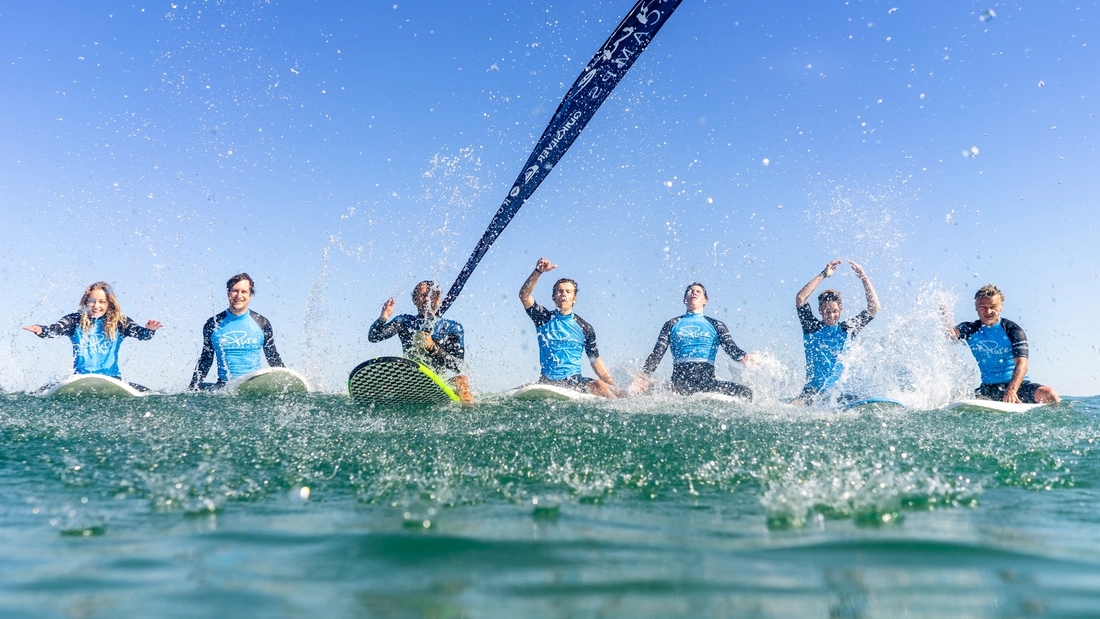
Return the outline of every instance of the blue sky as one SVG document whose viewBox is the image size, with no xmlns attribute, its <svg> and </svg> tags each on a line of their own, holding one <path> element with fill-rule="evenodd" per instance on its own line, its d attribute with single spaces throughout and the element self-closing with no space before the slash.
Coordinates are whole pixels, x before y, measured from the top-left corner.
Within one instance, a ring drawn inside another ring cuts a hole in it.
<svg viewBox="0 0 1100 619">
<path fill-rule="evenodd" d="M 474 386 L 497 391 L 535 378 L 538 368 L 533 332 L 515 294 L 538 257 L 546 254 L 581 285 L 577 312 L 596 326 L 603 358 L 622 377 L 642 363 L 663 321 L 682 312 L 679 295 L 690 280 L 708 284 L 709 313 L 727 321 L 742 348 L 764 350 L 795 383 L 802 370 L 801 338 L 793 308 L 794 293 L 833 256 L 861 261 L 879 289 L 885 310 L 865 333 L 868 343 L 901 338 L 898 354 L 940 346 L 897 325 L 933 321 L 940 297 L 955 299 L 957 319 L 973 319 L 972 290 L 992 280 L 1007 293 L 1005 315 L 1024 325 L 1032 345 L 1031 377 L 1072 395 L 1100 393 L 1099 334 L 1080 319 L 1097 301 L 1096 247 L 1097 20 L 1098 3 L 808 2 L 762 4 L 686 0 L 488 255 L 449 315 L 465 324 Z M 337 391 L 356 362 L 398 350 L 396 342 L 369 345 L 365 333 L 386 297 L 397 295 L 399 312 L 413 310 L 407 295 L 415 281 L 435 277 L 448 286 L 498 206 L 563 94 L 630 5 L 623 1 L 586 3 L 382 3 L 301 2 L 21 3 L 0 8 L 0 158 L 0 223 L 9 234 L 0 251 L 0 275 L 9 293 L 2 321 L 10 337 L 0 356 L 0 387 L 23 390 L 67 373 L 70 347 L 17 331 L 22 324 L 51 322 L 74 308 L 85 285 L 100 278 L 114 283 L 127 314 L 168 325 L 152 342 L 126 342 L 121 365 L 127 378 L 165 389 L 182 389 L 198 356 L 202 322 L 225 306 L 223 282 L 243 270 L 259 281 L 253 308 L 272 320 L 283 357 L 326 389 Z M 909 369 L 930 374 L 943 365 L 956 369 L 960 385 L 974 378 L 965 348 L 955 348 Z M 858 281 L 847 272 L 832 281 L 855 311 L 863 306 Z M 535 298 L 549 304 L 548 285 Z"/>
</svg>

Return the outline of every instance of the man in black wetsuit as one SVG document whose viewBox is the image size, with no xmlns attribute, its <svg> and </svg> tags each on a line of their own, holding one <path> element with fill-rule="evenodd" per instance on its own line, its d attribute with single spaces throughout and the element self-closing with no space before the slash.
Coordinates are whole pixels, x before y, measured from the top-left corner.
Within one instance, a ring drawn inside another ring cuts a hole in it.
<svg viewBox="0 0 1100 619">
<path fill-rule="evenodd" d="M 1029 350 L 1026 335 L 1021 327 L 1012 321 L 1000 317 L 1003 306 L 1004 295 L 994 284 L 986 284 L 975 293 L 975 307 L 980 320 L 955 325 L 947 324 L 952 339 L 961 339 L 967 342 L 979 366 L 982 383 L 975 391 L 975 396 L 980 399 L 1000 400 L 1007 403 L 1058 403 L 1061 399 L 1051 387 L 1038 384 L 1027 380 Z M 942 308 L 946 320 L 948 316 L 947 308 Z"/>
<path fill-rule="evenodd" d="M 448 382 L 453 383 L 461 401 L 465 403 L 474 402 L 468 379 L 464 372 L 464 333 L 462 325 L 455 321 L 434 316 L 441 303 L 441 292 L 434 281 L 422 281 L 415 286 L 411 296 L 418 311 L 417 315 L 402 314 L 389 321 L 394 312 L 395 298 L 388 299 L 383 306 L 380 317 L 371 325 L 367 339 L 373 343 L 378 343 L 396 335 L 400 338 L 404 357 L 420 361 L 437 373 L 452 372 L 458 374 Z"/>
<path fill-rule="evenodd" d="M 631 391 L 641 393 L 648 388 L 651 374 L 656 370 L 667 349 L 671 344 L 673 357 L 672 385 L 675 392 L 682 395 L 706 392 L 726 394 L 752 400 L 752 390 L 744 385 L 716 379 L 714 366 L 719 345 L 732 358 L 743 363 L 751 363 L 755 359 L 737 346 L 724 323 L 702 313 L 709 299 L 704 286 L 698 282 L 688 285 L 683 300 L 688 313 L 665 322 L 654 349 L 646 361 L 641 375 L 632 382 Z"/>
</svg>

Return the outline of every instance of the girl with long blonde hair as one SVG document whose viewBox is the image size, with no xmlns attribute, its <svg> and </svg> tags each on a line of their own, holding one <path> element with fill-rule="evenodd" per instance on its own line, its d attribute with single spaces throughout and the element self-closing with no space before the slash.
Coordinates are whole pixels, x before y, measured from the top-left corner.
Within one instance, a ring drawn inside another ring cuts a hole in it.
<svg viewBox="0 0 1100 619">
<path fill-rule="evenodd" d="M 69 337 L 73 346 L 75 374 L 98 374 L 119 378 L 118 353 L 123 338 L 132 337 L 141 340 L 151 339 L 155 333 L 163 324 L 155 320 L 149 320 L 143 328 L 123 314 L 117 299 L 109 284 L 105 282 L 96 282 L 87 287 L 81 299 L 78 311 L 63 317 L 53 325 L 30 325 L 23 328 L 43 338 Z"/>
</svg>

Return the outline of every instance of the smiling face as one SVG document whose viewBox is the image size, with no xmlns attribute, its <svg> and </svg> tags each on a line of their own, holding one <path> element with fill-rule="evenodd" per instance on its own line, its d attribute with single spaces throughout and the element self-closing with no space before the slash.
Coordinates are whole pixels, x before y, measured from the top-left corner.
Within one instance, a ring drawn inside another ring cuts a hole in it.
<svg viewBox="0 0 1100 619">
<path fill-rule="evenodd" d="M 975 308 L 983 326 L 993 326 L 998 323 L 1003 306 L 1003 300 L 998 296 L 986 297 L 975 299 Z"/>
<path fill-rule="evenodd" d="M 108 297 L 103 289 L 93 289 L 85 296 L 85 307 L 90 318 L 94 320 L 103 317 L 106 313 L 109 307 Z"/>
<path fill-rule="evenodd" d="M 685 295 L 683 300 L 688 312 L 695 313 L 701 312 L 707 303 L 708 299 L 704 288 L 700 285 L 692 285 L 685 291 Z"/>
<path fill-rule="evenodd" d="M 839 322 L 842 311 L 842 305 L 836 301 L 827 301 L 819 305 L 819 311 L 823 321 L 826 325 L 831 327 L 836 325 Z"/>
<path fill-rule="evenodd" d="M 251 281 L 247 280 L 241 280 L 234 284 L 227 292 L 230 311 L 236 315 L 242 315 L 247 311 L 252 295 Z"/>
</svg>

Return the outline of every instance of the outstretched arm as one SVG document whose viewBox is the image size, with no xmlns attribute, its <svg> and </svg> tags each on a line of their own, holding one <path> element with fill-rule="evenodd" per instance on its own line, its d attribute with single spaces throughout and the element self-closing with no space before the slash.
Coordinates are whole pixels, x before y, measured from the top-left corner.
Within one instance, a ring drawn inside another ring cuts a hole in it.
<svg viewBox="0 0 1100 619">
<path fill-rule="evenodd" d="M 853 261 L 849 260 L 852 269 L 860 278 L 864 286 L 867 303 L 867 312 L 873 318 L 881 308 L 877 295 L 871 283 L 862 266 Z"/>
<path fill-rule="evenodd" d="M 531 308 L 535 304 L 532 294 L 536 284 L 541 274 L 557 268 L 557 264 L 551 264 L 549 260 L 545 258 L 540 258 L 537 263 L 534 270 L 521 287 L 519 293 L 519 297 L 525 309 Z"/>
<path fill-rule="evenodd" d="M 23 327 L 23 329 L 31 332 L 41 338 L 51 338 L 61 336 L 72 336 L 75 332 L 76 327 L 79 325 L 80 313 L 74 313 L 62 317 L 57 323 L 48 326 L 38 325 L 31 325 Z"/>
<path fill-rule="evenodd" d="M 796 307 L 800 307 L 806 303 L 810 296 L 821 282 L 827 277 L 831 276 L 842 261 L 840 260 L 834 260 L 827 264 L 825 268 L 816 276 L 805 285 L 796 295 Z"/>
</svg>

